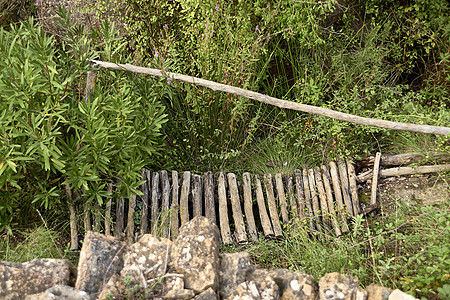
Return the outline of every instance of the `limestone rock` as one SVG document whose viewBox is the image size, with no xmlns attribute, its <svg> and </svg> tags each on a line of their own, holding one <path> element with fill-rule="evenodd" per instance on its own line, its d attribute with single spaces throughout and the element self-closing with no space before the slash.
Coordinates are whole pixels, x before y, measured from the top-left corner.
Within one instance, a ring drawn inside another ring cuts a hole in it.
<svg viewBox="0 0 450 300">
<path fill-rule="evenodd" d="M 22 298 L 26 295 L 34 294 L 42 292 L 54 285 L 53 279 L 31 270 L 24 269 L 11 266 L 1 265 L 0 263 L 0 299 L 18 299 Z"/>
<path fill-rule="evenodd" d="M 281 299 L 285 300 L 296 299 L 300 299 L 311 300 L 316 299 L 317 295 L 317 285 L 314 281 L 314 278 L 310 275 L 303 274 L 296 272 L 284 269 L 277 269 L 275 270 L 270 270 L 266 271 L 271 278 L 277 283 L 280 288 L 281 292 Z M 249 278 L 253 278 L 259 271 L 255 271 Z"/>
<path fill-rule="evenodd" d="M 122 279 L 119 274 L 113 274 L 106 284 L 103 286 L 102 290 L 98 296 L 98 300 L 115 299 L 120 299 L 124 298 L 126 290 L 127 289 Z"/>
<path fill-rule="evenodd" d="M 139 241 L 133 244 L 130 249 L 124 256 L 124 266 L 121 272 L 121 277 L 124 278 L 128 277 L 128 281 L 132 284 L 141 284 L 142 280 L 148 281 L 150 279 L 162 277 L 166 273 L 168 256 L 172 246 L 172 242 L 167 239 L 154 236 L 150 234 L 146 234 L 139 239 Z"/>
<path fill-rule="evenodd" d="M 46 300 L 50 299 L 61 300 L 89 300 L 90 296 L 86 292 L 78 290 L 72 287 L 64 285 L 56 285 L 39 294 L 31 295 L 27 296 L 24 300 Z"/>
<path fill-rule="evenodd" d="M 222 298 L 226 298 L 230 296 L 237 287 L 240 284 L 246 281 L 249 274 L 255 270 L 255 266 L 251 265 L 250 260 L 250 254 L 246 252 L 241 252 L 237 253 L 225 253 L 220 255 L 220 282 L 219 293 Z"/>
<path fill-rule="evenodd" d="M 212 288 L 209 288 L 209 289 L 194 297 L 193 300 L 217 300 L 219 299 L 217 295 Z"/>
<path fill-rule="evenodd" d="M 388 299 L 391 300 L 415 300 L 418 298 L 415 298 L 415 297 L 405 293 L 397 289 L 390 294 Z"/>
<path fill-rule="evenodd" d="M 279 293 L 280 293 L 278 285 L 272 279 L 270 276 L 263 278 L 259 278 L 259 282 L 251 281 L 247 281 L 240 284 L 237 287 L 231 294 L 230 296 L 223 299 L 230 300 L 274 300 L 279 299 Z"/>
<path fill-rule="evenodd" d="M 75 286 L 76 289 L 85 291 L 90 294 L 96 294 L 100 291 L 103 284 L 107 283 L 113 274 L 119 273 L 123 266 L 123 254 L 126 249 L 126 245 L 118 239 L 110 236 L 106 236 L 95 232 L 90 231 L 86 234 L 80 254 L 78 269 L 78 274 Z"/>
<path fill-rule="evenodd" d="M 319 282 L 319 299 L 341 299 L 339 300 L 345 299 L 352 300 L 356 298 L 358 290 L 358 286 L 359 282 L 357 278 L 350 276 L 343 275 L 336 273 L 329 273 L 322 277 Z"/>
<path fill-rule="evenodd" d="M 184 275 L 185 288 L 194 290 L 197 294 L 211 288 L 216 291 L 219 283 L 219 234 L 217 226 L 212 224 L 206 217 L 199 216 L 193 219 L 181 227 L 178 236 L 174 242 L 170 256 L 169 267 L 177 272 Z"/>
<path fill-rule="evenodd" d="M 192 299 L 195 295 L 194 291 L 189 289 L 184 289 L 184 283 L 183 276 L 178 274 L 170 274 L 164 278 L 164 287 L 163 292 L 161 298 L 164 299 Z"/>
<path fill-rule="evenodd" d="M 391 293 L 391 290 L 387 288 L 373 284 L 371 284 L 366 288 L 367 296 L 367 300 L 388 300 Z"/>
</svg>

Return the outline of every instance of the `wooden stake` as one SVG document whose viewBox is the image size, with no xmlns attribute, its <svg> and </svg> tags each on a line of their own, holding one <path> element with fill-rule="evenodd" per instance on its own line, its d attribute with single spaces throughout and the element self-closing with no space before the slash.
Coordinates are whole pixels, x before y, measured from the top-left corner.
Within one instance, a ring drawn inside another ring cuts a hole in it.
<svg viewBox="0 0 450 300">
<path fill-rule="evenodd" d="M 73 199 L 71 190 L 69 184 L 64 184 L 68 201 L 69 210 L 70 214 L 70 229 L 71 235 L 70 250 L 77 250 L 78 248 L 78 232 L 76 220 L 76 213 L 74 203 L 74 199 Z"/>
<path fill-rule="evenodd" d="M 194 174 L 193 176 L 192 174 L 193 186 L 192 190 L 193 208 L 193 213 L 194 217 L 198 216 L 202 216 L 202 179 L 200 175 Z"/>
<path fill-rule="evenodd" d="M 145 169 L 143 169 L 143 178 L 144 182 L 142 186 L 142 190 L 143 194 L 142 199 L 142 211 L 141 218 L 140 233 L 139 231 L 140 236 L 144 236 L 143 235 L 148 233 L 148 219 L 149 203 L 150 193 L 149 193 L 151 185 L 151 174 L 149 170 Z"/>
<path fill-rule="evenodd" d="M 291 218 L 292 219 L 297 218 L 298 216 L 298 208 L 295 197 L 294 192 L 293 176 L 288 176 L 286 180 L 287 182 L 286 187 L 287 185 L 287 193 L 289 201 L 289 210 Z"/>
<path fill-rule="evenodd" d="M 181 226 L 188 222 L 189 220 L 189 205 L 188 201 L 190 186 L 191 174 L 188 170 L 183 173 L 180 200 L 180 216 Z"/>
<path fill-rule="evenodd" d="M 346 165 L 342 159 L 338 158 L 337 162 L 338 164 L 340 178 L 343 196 L 343 197 L 345 204 L 346 210 L 350 216 L 356 216 L 353 212 L 353 206 L 351 200 L 349 188 L 348 174 L 347 173 Z"/>
<path fill-rule="evenodd" d="M 260 180 L 259 175 L 255 175 L 254 180 L 256 188 L 256 195 L 259 212 L 261 223 L 265 237 L 272 237 L 274 234 L 270 220 L 267 212 L 265 203 L 264 198 L 261 181 Z"/>
<path fill-rule="evenodd" d="M 110 236 L 111 234 L 111 223 L 110 225 L 111 219 L 111 211 L 112 201 L 112 197 L 107 201 L 106 205 L 105 220 L 105 234 L 106 236 Z M 109 195 L 112 195 L 113 185 L 113 183 L 109 181 L 107 191 Z"/>
<path fill-rule="evenodd" d="M 277 237 L 281 237 L 282 235 L 282 230 L 278 215 L 277 210 L 273 188 L 272 181 L 272 175 L 270 174 L 265 174 L 264 176 L 264 180 L 267 198 L 268 199 L 268 203 L 269 211 L 275 236 Z"/>
<path fill-rule="evenodd" d="M 307 171 L 308 177 L 309 187 L 311 195 L 311 200 L 313 213 L 315 218 L 315 222 L 316 228 L 319 232 L 323 232 L 323 229 L 321 223 L 321 215 L 322 213 L 319 205 L 319 201 L 316 189 L 317 188 L 314 177 L 314 172 L 311 168 Z"/>
<path fill-rule="evenodd" d="M 213 224 L 217 224 L 216 217 L 215 205 L 214 190 L 214 180 L 213 173 L 209 171 L 204 174 L 204 180 L 205 202 L 205 215 Z"/>
<path fill-rule="evenodd" d="M 243 175 L 243 189 L 244 205 L 244 209 L 245 215 L 247 222 L 247 228 L 250 238 L 253 242 L 258 240 L 258 236 L 252 208 L 253 204 L 252 198 L 251 181 L 251 177 L 250 173 L 246 172 Z"/>
<path fill-rule="evenodd" d="M 122 234 L 124 229 L 124 216 L 125 204 L 125 200 L 123 197 L 119 197 L 117 198 L 116 211 L 116 225 L 114 235 L 116 237 L 121 237 Z"/>
<path fill-rule="evenodd" d="M 373 205 L 377 203 L 377 187 L 378 181 L 379 169 L 381 157 L 381 153 L 377 151 L 376 156 L 374 166 L 373 176 L 371 192 L 370 205 Z"/>
<path fill-rule="evenodd" d="M 171 214 L 171 234 L 172 240 L 176 239 L 178 235 L 179 223 L 179 204 L 178 200 L 179 194 L 179 189 L 178 172 L 176 171 L 172 171 L 172 193 Z"/>
<path fill-rule="evenodd" d="M 349 185 L 351 197 L 351 202 L 353 206 L 353 211 L 355 216 L 359 214 L 360 214 L 360 207 L 359 203 L 357 186 L 356 179 L 355 169 L 352 163 L 348 160 L 347 161 L 347 167 L 348 171 Z"/>
<path fill-rule="evenodd" d="M 162 218 L 161 226 L 163 226 L 163 237 L 169 238 L 170 217 L 169 213 L 170 201 L 170 183 L 168 175 L 168 173 L 165 169 L 160 172 L 161 187 L 162 191 L 161 196 L 161 220 Z"/>
<path fill-rule="evenodd" d="M 311 196 L 311 191 L 309 183 L 308 173 L 306 169 L 303 169 L 302 179 L 303 183 L 304 192 L 305 198 L 305 204 L 307 209 L 307 213 L 306 215 L 308 219 L 311 231 L 315 231 L 314 219 L 314 215 L 313 208 L 311 202 L 312 197 Z"/>
<path fill-rule="evenodd" d="M 320 203 L 320 207 L 322 214 L 321 213 L 322 217 L 323 224 L 328 226 L 331 227 L 331 223 L 328 206 L 326 193 L 325 192 L 324 185 L 320 169 L 321 168 L 317 167 L 314 170 L 315 180 L 319 196 Z"/>
<path fill-rule="evenodd" d="M 342 233 L 339 227 L 338 220 L 338 216 L 337 218 L 335 207 L 334 208 L 333 194 L 330 182 L 330 176 L 328 172 L 328 168 L 327 167 L 323 165 L 322 168 L 323 182 L 327 197 L 328 207 L 330 214 L 332 224 L 335 231 L 336 236 L 340 236 Z"/>
<path fill-rule="evenodd" d="M 287 203 L 283 185 L 282 177 L 280 173 L 277 173 L 275 176 L 276 187 L 277 191 L 278 201 L 282 218 L 284 224 L 288 224 L 289 220 L 289 217 L 287 209 Z"/>
<path fill-rule="evenodd" d="M 133 216 L 135 211 L 136 203 L 136 195 L 132 194 L 130 197 L 129 202 L 128 214 L 127 223 L 127 229 L 126 227 L 127 237 L 128 243 L 131 244 L 134 242 L 134 221 Z"/>
<path fill-rule="evenodd" d="M 343 200 L 342 195 L 341 186 L 339 178 L 337 165 L 333 161 L 329 163 L 330 167 L 330 176 L 332 180 L 333 188 L 337 206 L 337 214 L 340 219 L 342 222 L 342 226 L 341 228 L 344 233 L 349 231 Z"/>
<path fill-rule="evenodd" d="M 232 240 L 228 217 L 227 199 L 226 192 L 226 182 L 224 173 L 220 171 L 218 181 L 218 187 L 219 209 L 219 217 L 220 231 L 222 238 L 222 242 L 225 244 L 232 244 Z"/>
<path fill-rule="evenodd" d="M 236 239 L 239 243 L 243 243 L 247 242 L 247 235 L 245 230 L 245 226 L 241 208 L 239 196 L 237 183 L 235 174 L 229 172 L 227 175 L 229 187 L 231 201 L 232 211 L 234 221 L 235 229 L 235 235 Z"/>
<path fill-rule="evenodd" d="M 157 235 L 157 231 L 159 222 L 159 203 L 161 194 L 160 189 L 160 177 L 158 172 L 154 172 L 152 176 L 152 191 L 151 196 L 152 194 L 151 201 L 151 232 L 153 235 Z"/>
<path fill-rule="evenodd" d="M 296 192 L 298 205 L 297 204 L 298 210 L 298 214 L 301 221 L 306 220 L 306 215 L 307 215 L 305 211 L 306 209 L 306 203 L 305 199 L 303 182 L 302 177 L 302 172 L 299 170 L 294 170 L 294 175 L 296 188 Z"/>
</svg>

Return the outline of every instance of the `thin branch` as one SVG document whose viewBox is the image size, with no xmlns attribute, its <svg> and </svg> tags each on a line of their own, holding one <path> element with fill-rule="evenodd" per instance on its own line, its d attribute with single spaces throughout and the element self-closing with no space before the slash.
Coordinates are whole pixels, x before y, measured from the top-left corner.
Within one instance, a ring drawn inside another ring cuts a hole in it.
<svg viewBox="0 0 450 300">
<path fill-rule="evenodd" d="M 445 127 L 404 123 L 362 117 L 325 108 L 288 101 L 251 91 L 190 76 L 168 72 L 162 70 L 140 67 L 129 64 L 119 64 L 94 60 L 90 60 L 94 67 L 100 67 L 113 70 L 127 71 L 161 77 L 168 77 L 179 81 L 209 88 L 215 91 L 221 91 L 233 94 L 282 108 L 295 110 L 318 115 L 362 125 L 377 127 L 395 130 L 400 130 L 441 135 L 446 135 L 450 134 L 450 127 Z"/>
</svg>

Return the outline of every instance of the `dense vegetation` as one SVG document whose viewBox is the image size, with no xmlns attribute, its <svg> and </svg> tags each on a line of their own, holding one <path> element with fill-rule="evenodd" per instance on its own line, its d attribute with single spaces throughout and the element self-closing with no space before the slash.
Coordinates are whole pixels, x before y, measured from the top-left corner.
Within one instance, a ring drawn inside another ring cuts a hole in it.
<svg viewBox="0 0 450 300">
<path fill-rule="evenodd" d="M 428 136 L 366 127 L 272 107 L 244 98 L 176 82 L 169 78 L 159 79 L 100 69 L 94 92 L 86 102 L 84 92 L 89 59 L 131 63 L 194 76 L 256 91 L 283 99 L 325 107 L 361 116 L 413 123 L 446 126 L 450 125 L 449 96 L 450 21 L 449 4 L 446 0 L 386 1 L 371 0 L 339 1 L 313 1 L 261 0 L 255 1 L 145 0 L 81 2 L 75 13 L 90 13 L 98 18 L 91 28 L 75 25 L 68 14 L 62 10 L 58 38 L 46 32 L 33 19 L 19 23 L 18 16 L 40 12 L 42 1 L 1 1 L 0 60 L 0 231 L 24 237 L 23 244 L 11 243 L 6 234 L 1 247 L 7 259 L 26 259 L 42 255 L 63 256 L 68 227 L 67 204 L 89 203 L 86 208 L 96 212 L 108 199 L 137 193 L 141 168 L 211 171 L 289 172 L 304 164 L 313 166 L 341 155 L 355 158 L 376 151 L 450 151 L 449 137 Z M 266 242 L 251 248 L 259 261 L 304 271 L 319 276 L 325 272 L 336 271 L 358 275 L 364 284 L 371 282 L 402 288 L 421 295 L 449 295 L 450 252 L 447 207 L 412 210 L 399 205 L 399 218 L 376 224 L 357 219 L 352 233 L 341 240 L 309 241 L 304 233 L 287 236 L 283 243 Z M 12 249 L 33 248 L 34 238 L 54 246 L 55 251 L 14 257 Z M 389 231 L 406 221 L 407 214 L 421 215 L 417 222 L 402 226 L 403 231 Z M 45 225 L 28 233 L 22 229 L 34 226 L 42 218 Z M 422 235 L 427 235 L 430 243 L 422 246 Z M 280 261 L 269 253 L 285 253 Z M 76 196 L 67 198 L 67 188 Z M 320 252 L 322 262 L 314 257 Z"/>
</svg>

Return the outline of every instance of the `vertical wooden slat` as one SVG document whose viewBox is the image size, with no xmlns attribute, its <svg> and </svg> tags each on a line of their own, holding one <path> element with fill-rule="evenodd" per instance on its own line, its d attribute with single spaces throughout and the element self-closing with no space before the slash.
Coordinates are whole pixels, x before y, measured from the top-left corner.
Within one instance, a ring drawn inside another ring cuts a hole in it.
<svg viewBox="0 0 450 300">
<path fill-rule="evenodd" d="M 161 172 L 160 170 L 160 177 L 162 193 L 161 194 L 161 217 L 162 221 L 161 226 L 163 226 L 163 236 L 167 238 L 169 237 L 169 231 L 170 227 L 169 223 L 170 217 L 169 213 L 170 201 L 170 183 L 168 175 L 168 173 L 166 170 L 162 170 Z"/>
<path fill-rule="evenodd" d="M 84 222 L 84 226 L 85 232 L 91 231 L 92 229 L 91 223 L 90 206 L 87 201 L 86 201 L 83 206 L 84 210 L 84 216 L 83 220 Z"/>
<path fill-rule="evenodd" d="M 119 197 L 117 198 L 116 211 L 116 224 L 114 236 L 119 237 L 122 235 L 124 228 L 124 216 L 125 204 L 125 200 L 123 197 Z"/>
<path fill-rule="evenodd" d="M 215 205 L 214 190 L 214 180 L 213 173 L 209 171 L 204 174 L 204 185 L 205 207 L 205 216 L 209 219 L 211 223 L 216 224 L 217 224 L 216 217 Z"/>
<path fill-rule="evenodd" d="M 323 224 L 329 227 L 331 227 L 331 223 L 328 206 L 327 197 L 325 191 L 323 180 L 321 173 L 321 171 L 319 167 L 315 167 L 314 171 L 315 179 L 316 184 L 319 196 L 322 219 Z"/>
<path fill-rule="evenodd" d="M 179 223 L 179 201 L 178 203 L 179 197 L 179 187 L 178 172 L 176 171 L 172 171 L 172 192 L 171 213 L 171 236 L 174 241 L 177 237 L 178 235 Z"/>
<path fill-rule="evenodd" d="M 160 177 L 158 172 L 154 172 L 152 175 L 152 179 L 151 206 L 151 233 L 154 235 L 158 234 L 157 233 L 158 226 L 159 220 L 159 210 L 160 194 L 161 196 L 160 189 Z"/>
<path fill-rule="evenodd" d="M 133 215 L 134 215 L 136 204 L 136 195 L 132 194 L 130 197 L 129 201 L 127 222 L 127 226 L 126 230 L 127 234 L 127 239 L 130 244 L 132 244 L 134 241 L 134 227 L 135 229 Z"/>
<path fill-rule="evenodd" d="M 338 158 L 337 160 L 342 189 L 343 197 L 347 212 L 348 212 L 350 216 L 354 216 L 353 211 L 353 206 L 351 202 L 351 199 L 349 189 L 349 184 L 347 170 L 345 162 L 342 159 Z"/>
<path fill-rule="evenodd" d="M 308 175 L 308 179 L 311 196 L 312 209 L 314 214 L 315 220 L 316 229 L 321 232 L 323 232 L 320 215 L 321 215 L 320 207 L 319 205 L 319 201 L 316 189 L 317 188 L 315 182 L 314 176 L 314 172 L 311 168 L 307 171 Z"/>
<path fill-rule="evenodd" d="M 305 198 L 305 203 L 307 210 L 306 218 L 307 217 L 308 218 L 308 222 L 311 230 L 315 230 L 314 220 L 314 216 L 313 209 L 311 203 L 311 190 L 309 184 L 308 174 L 306 169 L 303 169 L 302 176 L 303 185 Z"/>
<path fill-rule="evenodd" d="M 282 218 L 284 224 L 286 224 L 289 222 L 289 218 L 287 208 L 287 203 L 283 185 L 282 177 L 280 173 L 275 174 L 275 180 L 276 184 L 277 194 L 279 202 L 280 210 Z"/>
<path fill-rule="evenodd" d="M 261 223 L 263 230 L 264 234 L 266 237 L 270 237 L 274 235 L 271 224 L 270 219 L 267 212 L 265 203 L 264 198 L 261 181 L 260 180 L 259 175 L 255 175 L 254 178 L 256 189 L 256 195 L 258 207 Z"/>
<path fill-rule="evenodd" d="M 236 238 L 239 243 L 247 242 L 247 235 L 245 230 L 245 226 L 241 208 L 238 189 L 236 177 L 234 173 L 228 173 L 227 175 L 229 187 L 231 201 L 232 211 L 234 221 L 235 229 L 235 234 Z"/>
<path fill-rule="evenodd" d="M 302 177 L 302 173 L 300 170 L 296 170 L 295 169 L 294 174 L 296 189 L 298 213 L 300 220 L 306 220 L 306 211 L 305 213 L 306 205 L 304 191 L 304 189 Z"/>
<path fill-rule="evenodd" d="M 337 220 L 338 220 L 334 206 L 333 198 L 333 194 L 330 181 L 330 176 L 328 172 L 328 168 L 326 166 L 322 166 L 322 169 L 323 181 L 327 197 L 328 204 L 328 208 L 330 213 L 331 222 L 335 231 L 336 236 L 340 236 L 342 234 Z"/>
<path fill-rule="evenodd" d="M 231 233 L 229 225 L 228 214 L 227 202 L 226 189 L 226 185 L 225 176 L 223 172 L 219 173 L 218 184 L 219 211 L 219 216 L 220 230 L 222 238 L 222 242 L 225 244 L 231 244 L 232 242 Z"/>
<path fill-rule="evenodd" d="M 264 181 L 268 203 L 269 211 L 272 222 L 274 233 L 276 237 L 281 237 L 282 235 L 282 230 L 278 215 L 273 188 L 272 175 L 270 174 L 265 174 L 264 177 Z"/>
<path fill-rule="evenodd" d="M 289 202 L 289 210 L 291 218 L 292 219 L 298 217 L 298 208 L 294 193 L 294 189 L 293 178 L 292 176 L 288 176 L 286 180 L 287 182 L 286 187 L 287 185 L 287 195 Z"/>
<path fill-rule="evenodd" d="M 106 236 L 110 236 L 111 234 L 111 211 L 112 201 L 112 197 L 107 201 L 106 205 L 105 220 L 105 234 Z M 113 187 L 113 183 L 109 181 L 107 191 L 109 195 L 112 195 Z"/>
<path fill-rule="evenodd" d="M 180 200 L 180 216 L 181 226 L 188 222 L 189 220 L 189 207 L 188 200 L 189 192 L 190 188 L 191 174 L 188 170 L 183 173 Z"/>
<path fill-rule="evenodd" d="M 140 225 L 140 234 L 141 236 L 147 233 L 148 233 L 148 221 L 149 199 L 149 193 L 151 185 L 151 174 L 149 170 L 145 169 L 143 169 L 143 178 L 144 182 L 142 186 L 142 190 L 143 194 L 142 199 L 142 211 Z"/>
<path fill-rule="evenodd" d="M 203 215 L 202 214 L 202 179 L 200 175 L 194 174 L 192 177 L 193 184 L 192 189 L 193 211 L 193 215 L 194 217 Z"/>
<path fill-rule="evenodd" d="M 253 206 L 252 196 L 251 183 L 251 175 L 247 172 L 246 171 L 243 175 L 243 189 L 244 205 L 244 209 L 245 215 L 247 222 L 247 226 L 248 232 L 252 241 L 257 241 L 258 239 L 256 224 L 254 218 L 252 206 Z"/>
<path fill-rule="evenodd" d="M 357 185 L 356 178 L 355 169 L 352 163 L 348 160 L 347 161 L 347 166 L 349 181 L 350 192 L 351 196 L 351 200 L 353 207 L 353 211 L 355 216 L 359 214 L 360 212 L 360 208 L 358 196 Z"/>
<path fill-rule="evenodd" d="M 330 168 L 330 176 L 332 180 L 333 187 L 335 199 L 336 201 L 337 207 L 338 221 L 339 219 L 343 222 L 341 227 L 344 233 L 349 231 L 347 223 L 345 210 L 343 201 L 340 181 L 338 171 L 338 169 L 335 162 L 331 161 L 329 164 Z"/>
<path fill-rule="evenodd" d="M 370 205 L 375 205 L 377 200 L 377 187 L 378 183 L 379 169 L 381 158 L 381 154 L 382 153 L 378 152 L 376 154 L 374 165 L 373 177 L 372 182 L 371 192 Z"/>
<path fill-rule="evenodd" d="M 69 214 L 70 222 L 70 229 L 71 235 L 70 250 L 77 250 L 78 248 L 78 231 L 76 219 L 76 212 L 74 204 L 74 201 L 71 189 L 69 184 L 65 184 L 66 196 L 67 194 L 70 216 Z"/>
</svg>

